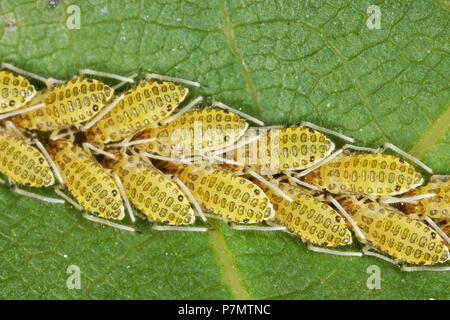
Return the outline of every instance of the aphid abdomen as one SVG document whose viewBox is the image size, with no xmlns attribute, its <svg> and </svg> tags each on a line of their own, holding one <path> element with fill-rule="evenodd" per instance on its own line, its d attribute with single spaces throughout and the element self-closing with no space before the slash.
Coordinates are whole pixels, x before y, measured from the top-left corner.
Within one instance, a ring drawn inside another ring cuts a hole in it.
<svg viewBox="0 0 450 320">
<path fill-rule="evenodd" d="M 436 196 L 414 201 L 417 203 L 406 203 L 405 208 L 406 212 L 412 214 L 424 214 L 433 219 L 450 219 L 450 177 L 445 177 L 441 178 L 433 177 L 428 184 L 412 191 L 407 196 L 414 196 L 432 193 L 436 193 Z"/>
<path fill-rule="evenodd" d="M 424 180 L 419 173 L 415 171 L 414 167 L 402 159 L 388 154 L 344 153 L 338 156 L 305 176 L 305 181 L 316 186 L 324 188 L 331 193 L 340 194 L 355 194 L 381 196 L 391 196 L 404 193 L 422 184 Z"/>
<path fill-rule="evenodd" d="M 174 84 L 170 82 L 152 81 L 147 81 L 141 83 L 137 86 L 125 92 L 125 98 L 121 101 L 92 127 L 87 131 L 87 136 L 91 143 L 107 143 L 121 140 L 139 130 L 149 127 L 170 116 L 177 107 L 185 98 L 189 91 L 189 89 Z"/>
<path fill-rule="evenodd" d="M 274 207 L 275 215 L 271 220 L 276 224 L 286 227 L 288 231 L 301 238 L 301 239 L 310 243 L 322 246 L 332 246 L 347 245 L 352 243 L 352 237 L 351 232 L 347 227 L 345 221 L 338 212 L 328 205 L 319 201 L 312 196 L 305 193 L 301 187 L 293 186 L 286 183 L 282 183 L 278 187 L 295 201 L 290 202 L 282 197 L 269 188 L 266 193 Z"/>
<path fill-rule="evenodd" d="M 423 222 L 409 218 L 394 208 L 374 202 L 360 204 L 356 204 L 353 199 L 348 198 L 342 202 L 343 206 L 356 222 L 361 231 L 366 238 L 368 245 L 401 261 L 419 265 L 431 265 L 440 262 L 445 262 L 448 258 L 448 250 L 442 237 Z"/>
<path fill-rule="evenodd" d="M 0 169 L 3 174 L 14 182 L 21 185 L 37 187 L 54 185 L 55 180 L 54 175 L 50 165 L 45 157 L 38 149 L 19 138 L 9 135 L 4 129 L 0 129 Z"/>
<path fill-rule="evenodd" d="M 97 80 L 82 78 L 77 78 L 62 84 L 56 85 L 47 90 L 39 96 L 37 95 L 28 104 L 46 103 L 44 107 L 15 116 L 13 120 L 16 125 L 28 129 L 35 129 L 41 131 L 51 131 L 63 128 L 89 120 L 97 115 L 109 102 L 113 94 L 113 89 Z"/>
<path fill-rule="evenodd" d="M 205 167 L 193 165 L 181 165 L 175 172 L 179 178 L 190 190 L 195 198 L 205 209 L 209 213 L 218 215 L 230 221 L 238 223 L 259 223 L 272 217 L 274 213 L 272 205 L 262 189 L 252 182 L 229 171 L 216 167 Z"/>
<path fill-rule="evenodd" d="M 90 213 L 100 217 L 116 219 L 120 220 L 124 218 L 124 208 L 119 190 L 115 182 L 106 169 L 81 148 L 71 144 L 65 140 L 58 140 L 52 143 L 52 158 L 59 170 L 67 188 L 72 195 L 83 208 Z"/>
<path fill-rule="evenodd" d="M 156 169 L 143 161 L 140 156 L 136 156 L 122 157 L 114 166 L 114 171 L 117 172 L 123 184 L 126 193 L 131 203 L 149 217 L 153 221 L 169 225 L 177 225 L 192 224 L 195 220 L 194 212 L 187 198 L 175 183 Z"/>
<path fill-rule="evenodd" d="M 236 150 L 235 160 L 242 162 L 247 166 L 262 173 L 275 173 L 281 171 L 303 170 L 312 166 L 319 162 L 329 155 L 334 149 L 334 143 L 321 133 L 312 129 L 305 127 L 296 126 L 287 128 L 272 128 L 268 130 L 255 129 L 247 130 L 245 138 L 251 139 L 258 135 L 259 139 L 244 145 Z"/>
<path fill-rule="evenodd" d="M 140 132 L 135 136 L 135 140 L 157 138 L 156 141 L 143 144 L 137 145 L 139 149 L 169 157 L 173 154 L 180 154 L 188 155 L 214 151 L 222 149 L 232 145 L 245 133 L 248 125 L 243 119 L 227 110 L 212 108 L 207 108 L 188 112 L 163 126 L 156 128 L 147 129 Z"/>
<path fill-rule="evenodd" d="M 35 88 L 31 85 L 27 79 L 19 75 L 4 70 L 0 70 L 0 113 L 10 112 L 20 108 L 26 104 L 35 94 L 36 92 Z"/>
</svg>

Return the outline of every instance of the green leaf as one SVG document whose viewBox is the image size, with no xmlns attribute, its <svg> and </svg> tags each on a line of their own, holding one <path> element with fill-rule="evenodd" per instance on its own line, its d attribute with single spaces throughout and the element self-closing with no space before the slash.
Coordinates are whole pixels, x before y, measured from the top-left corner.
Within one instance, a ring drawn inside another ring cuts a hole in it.
<svg viewBox="0 0 450 320">
<path fill-rule="evenodd" d="M 158 73 L 193 79 L 209 85 L 208 89 L 192 90 L 191 96 L 208 95 L 259 117 L 269 124 L 293 124 L 304 119 L 353 136 L 369 147 L 377 147 L 387 140 L 419 157 L 441 174 L 449 174 L 450 155 L 449 62 L 449 9 L 447 1 L 257 1 L 253 0 L 183 1 L 59 1 L 58 7 L 50 8 L 47 1 L 0 1 L 0 59 L 39 74 L 64 79 L 70 78 L 82 67 L 124 74 L 130 73 L 141 67 Z M 299 239 L 283 233 L 233 231 L 225 224 L 214 221 L 215 231 L 208 233 L 156 232 L 141 223 L 142 234 L 130 234 L 89 222 L 68 205 L 52 205 L 17 195 L 4 185 L 0 189 L 0 298 L 90 298 L 211 299 L 226 298 L 285 299 L 448 299 L 449 274 L 432 272 L 404 273 L 394 266 L 371 257 L 341 257 L 307 251 Z M 371 29 L 366 26 L 368 5 L 377 4 L 381 11 L 381 29 Z M 81 290 L 66 287 L 69 265 L 77 265 L 81 271 Z M 381 289 L 371 291 L 366 285 L 371 264 L 380 267 Z M 81 9 L 81 29 L 67 29 L 66 22 L 73 15 L 66 10 L 73 3 Z M 357 250 L 360 246 L 355 245 L 347 250 Z M 55 195 L 48 190 L 42 194 Z"/>
</svg>

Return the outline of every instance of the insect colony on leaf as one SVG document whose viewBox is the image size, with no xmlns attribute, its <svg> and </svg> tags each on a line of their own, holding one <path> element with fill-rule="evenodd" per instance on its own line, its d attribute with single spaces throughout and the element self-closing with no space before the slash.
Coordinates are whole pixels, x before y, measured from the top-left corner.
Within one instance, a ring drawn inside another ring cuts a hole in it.
<svg viewBox="0 0 450 320">
<path fill-rule="evenodd" d="M 150 74 L 132 88 L 115 96 L 115 90 L 127 83 L 135 83 L 136 74 L 127 77 L 85 69 L 72 80 L 66 81 L 45 78 L 8 64 L 2 64 L 0 72 L 0 119 L 6 119 L 0 131 L 0 170 L 17 193 L 56 203 L 68 202 L 82 211 L 85 218 L 127 231 L 138 231 L 133 227 L 110 221 L 123 220 L 127 211 L 133 223 L 136 215 L 151 222 L 155 230 L 208 231 L 211 226 L 206 218 L 221 218 L 238 230 L 284 231 L 300 238 L 313 251 L 352 256 L 371 255 L 402 266 L 405 271 L 450 269 L 426 267 L 448 260 L 450 213 L 449 176 L 433 176 L 428 184 L 421 187 L 425 180 L 408 160 L 432 174 L 432 169 L 388 142 L 377 150 L 348 144 L 337 151 L 327 133 L 353 144 L 355 140 L 340 133 L 306 122 L 290 127 L 265 127 L 263 122 L 217 101 L 207 108 L 195 108 L 204 97 L 197 97 L 179 111 L 175 111 L 188 95 L 189 89 L 179 84 L 201 87 L 199 83 L 182 79 Z M 33 187 L 52 186 L 58 181 L 55 192 L 65 200 L 45 197 L 20 189 L 16 185 Z M 352 230 L 358 241 L 365 245 L 361 253 L 328 249 L 352 244 Z M 96 79 L 86 77 L 87 74 L 119 80 L 119 84 L 111 87 Z M 44 82 L 48 87 L 38 92 L 25 76 Z M 197 214 L 208 227 L 193 227 Z M 387 148 L 399 153 L 401 157 L 383 153 Z M 420 267 L 407 267 L 406 262 Z M 250 127 L 249 122 L 259 126 Z"/>
</svg>

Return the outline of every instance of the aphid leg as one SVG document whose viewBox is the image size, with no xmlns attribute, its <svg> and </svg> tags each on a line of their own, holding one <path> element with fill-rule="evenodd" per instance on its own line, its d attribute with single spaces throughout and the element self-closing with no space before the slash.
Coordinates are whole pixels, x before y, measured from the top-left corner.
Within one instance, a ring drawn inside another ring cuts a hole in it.
<svg viewBox="0 0 450 320">
<path fill-rule="evenodd" d="M 393 259 L 387 257 L 381 254 L 371 251 L 371 248 L 368 246 L 364 246 L 362 250 L 363 250 L 363 254 L 367 256 L 372 256 L 380 259 L 393 264 L 399 266 L 399 263 Z"/>
<path fill-rule="evenodd" d="M 344 251 L 332 250 L 325 248 L 314 246 L 313 244 L 309 243 L 307 243 L 307 248 L 312 251 L 322 253 L 326 253 L 335 255 L 346 256 L 355 256 L 359 257 L 363 256 L 363 253 L 361 252 L 354 252 Z"/>
<path fill-rule="evenodd" d="M 196 232 L 205 232 L 209 231 L 209 229 L 204 227 L 191 227 L 171 226 L 164 226 L 153 224 L 152 227 L 152 229 L 160 231 L 177 231 Z"/>
<path fill-rule="evenodd" d="M 119 189 L 126 206 L 128 212 L 130 216 L 132 223 L 135 223 L 136 221 L 135 217 L 128 198 L 125 191 L 123 187 L 123 185 L 117 173 L 115 172 L 113 172 L 113 176 Z"/>
<path fill-rule="evenodd" d="M 234 150 L 251 143 L 261 138 L 259 137 L 261 136 L 255 136 L 253 137 L 248 139 L 244 139 L 244 141 L 228 147 L 224 149 L 218 150 L 213 153 L 214 156 L 221 154 L 226 153 L 230 151 Z"/>
<path fill-rule="evenodd" d="M 29 140 L 29 138 L 24 135 L 24 133 L 17 128 L 12 121 L 7 120 L 4 124 L 5 124 L 5 127 L 8 133 L 20 138 L 28 142 Z"/>
<path fill-rule="evenodd" d="M 448 244 L 450 244 L 450 239 L 445 232 L 442 231 L 439 227 L 431 218 L 426 215 L 423 215 L 423 219 L 441 236 L 447 243 Z"/>
<path fill-rule="evenodd" d="M 91 150 L 99 154 L 101 154 L 107 157 L 112 159 L 116 159 L 116 156 L 113 154 L 95 146 L 90 143 L 86 142 L 82 144 L 83 149 L 90 154 Z"/>
<path fill-rule="evenodd" d="M 83 218 L 84 218 L 93 222 L 99 223 L 105 225 L 122 230 L 133 232 L 137 232 L 140 233 L 139 231 L 134 228 L 127 226 L 111 222 L 111 221 L 106 220 L 90 215 L 85 212 L 82 213 Z"/>
<path fill-rule="evenodd" d="M 242 117 L 260 126 L 264 126 L 264 122 L 256 118 L 245 113 L 235 109 L 221 102 L 217 101 L 213 101 L 211 106 L 213 107 L 217 107 L 229 110 L 230 111 L 237 114 Z"/>
<path fill-rule="evenodd" d="M 173 177 L 173 178 L 175 181 L 185 193 L 188 197 L 195 208 L 197 213 L 205 223 L 209 224 L 199 204 L 190 191 L 186 186 L 178 177 L 174 176 Z"/>
<path fill-rule="evenodd" d="M 83 77 L 85 75 L 91 75 L 108 78 L 117 80 L 128 83 L 134 83 L 134 79 L 130 77 L 126 77 L 119 75 L 111 73 L 103 72 L 90 69 L 81 69 L 78 74 L 79 77 Z"/>
<path fill-rule="evenodd" d="M 67 201 L 67 202 L 80 211 L 82 211 L 84 210 L 82 206 L 80 205 L 75 201 L 67 195 L 62 191 L 62 186 L 59 186 L 54 188 L 55 193 L 57 194 Z"/>
<path fill-rule="evenodd" d="M 337 151 L 320 161 L 318 163 L 311 167 L 307 169 L 302 171 L 295 176 L 298 178 L 299 178 L 308 174 L 309 173 L 322 166 L 340 154 L 344 151 L 344 148 L 341 149 Z"/>
<path fill-rule="evenodd" d="M 430 178 L 450 178 L 450 175 L 434 175 Z"/>
<path fill-rule="evenodd" d="M 327 200 L 331 202 L 340 212 L 352 226 L 360 241 L 360 242 L 364 242 L 365 238 L 366 239 L 364 235 L 361 231 L 357 224 L 345 210 L 330 194 L 327 198 Z"/>
<path fill-rule="evenodd" d="M 348 149 L 350 149 L 358 151 L 363 151 L 375 153 L 379 153 L 380 151 L 380 149 L 365 147 L 356 146 L 351 144 L 346 144 L 341 148 L 345 150 Z"/>
<path fill-rule="evenodd" d="M 133 137 L 134 136 L 130 136 L 123 140 L 122 142 L 113 144 L 109 144 L 105 147 L 110 148 L 125 148 L 136 145 L 141 144 L 143 144 L 155 141 L 157 139 L 155 138 L 142 139 L 138 140 L 130 141 Z"/>
<path fill-rule="evenodd" d="M 56 84 L 60 83 L 64 83 L 66 81 L 58 80 L 57 80 L 53 78 L 46 78 L 37 74 L 21 69 L 11 64 L 7 63 L 2 63 L 0 69 L 8 69 L 12 71 L 37 80 L 42 82 L 45 83 L 48 88 Z"/>
<path fill-rule="evenodd" d="M 354 143 L 356 142 L 356 140 L 352 138 L 342 134 L 336 131 L 331 130 L 326 128 L 321 127 L 309 122 L 303 121 L 299 124 L 302 126 L 307 127 L 326 133 L 333 135 L 349 142 Z"/>
<path fill-rule="evenodd" d="M 60 199 L 42 196 L 37 194 L 20 189 L 16 186 L 14 185 L 13 191 L 21 195 L 36 199 L 47 202 L 52 203 L 58 203 L 63 204 L 66 202 L 62 199 Z"/>
<path fill-rule="evenodd" d="M 242 230 L 249 231 L 247 230 L 260 231 L 285 231 L 287 230 L 286 227 L 282 226 L 258 226 L 246 225 L 242 225 L 231 222 L 228 223 L 230 227 L 231 228 L 235 230 Z"/>
<path fill-rule="evenodd" d="M 294 201 L 293 200 L 291 197 L 286 194 L 279 188 L 263 177 L 252 170 L 246 170 L 246 172 L 265 185 L 290 202 Z"/>
<path fill-rule="evenodd" d="M 81 131 L 85 131 L 89 129 L 103 117 L 120 102 L 125 97 L 123 94 L 117 98 L 106 108 L 101 112 L 92 120 L 86 124 L 81 128 Z"/>
<path fill-rule="evenodd" d="M 59 183 L 62 185 L 64 184 L 62 177 L 59 170 L 54 162 L 49 155 L 47 151 L 42 144 L 38 139 L 33 139 L 32 141 L 42 153 L 49 163 L 53 170 Z"/>
<path fill-rule="evenodd" d="M 180 83 L 184 83 L 184 84 L 196 87 L 207 87 L 207 85 L 202 84 L 198 82 L 193 81 L 180 78 L 161 75 L 153 73 L 148 73 L 145 77 L 146 80 L 150 80 L 155 79 L 165 81 L 176 82 Z"/>
<path fill-rule="evenodd" d="M 29 107 L 21 109 L 6 113 L 0 115 L 0 120 L 14 116 L 20 114 L 28 112 L 36 109 L 41 108 L 46 105 L 45 103 L 42 103 Z"/>
<path fill-rule="evenodd" d="M 67 137 L 73 142 L 74 140 L 74 132 L 73 130 L 69 128 L 64 128 L 66 129 L 63 129 L 52 131 L 49 138 L 54 141 Z"/>
<path fill-rule="evenodd" d="M 407 197 L 399 198 L 386 196 L 381 198 L 380 202 L 383 204 L 402 203 L 416 203 L 417 200 L 419 200 L 436 196 L 436 194 L 434 193 L 427 193 L 429 194 L 416 195 L 411 197 Z"/>
<path fill-rule="evenodd" d="M 224 158 L 217 155 L 216 155 L 212 157 L 214 158 L 212 159 L 216 160 L 220 164 L 224 163 L 232 165 L 242 166 L 245 165 L 241 162 L 236 162 L 236 161 Z"/>
<path fill-rule="evenodd" d="M 190 102 L 176 113 L 170 117 L 165 119 L 162 122 L 161 120 L 161 125 L 164 125 L 175 120 L 182 115 L 187 112 L 204 99 L 202 96 L 200 96 Z"/>
<path fill-rule="evenodd" d="M 386 149 L 390 149 L 396 152 L 406 158 L 415 163 L 419 166 L 421 167 L 428 172 L 432 174 L 433 172 L 433 170 L 422 162 L 416 158 L 402 150 L 396 146 L 390 143 L 386 143 L 381 147 L 380 148 L 380 152 L 382 152 L 386 150 Z"/>
<path fill-rule="evenodd" d="M 180 162 L 180 160 L 179 159 L 167 157 L 149 153 L 147 152 L 141 152 L 141 155 L 145 157 L 152 158 L 154 159 L 167 161 L 172 162 Z"/>
<path fill-rule="evenodd" d="M 401 267 L 402 272 L 403 271 L 409 272 L 424 271 L 437 271 L 435 272 L 444 271 L 450 271 L 450 267 L 440 267 L 424 266 L 414 267 L 410 267 L 403 265 Z"/>
</svg>

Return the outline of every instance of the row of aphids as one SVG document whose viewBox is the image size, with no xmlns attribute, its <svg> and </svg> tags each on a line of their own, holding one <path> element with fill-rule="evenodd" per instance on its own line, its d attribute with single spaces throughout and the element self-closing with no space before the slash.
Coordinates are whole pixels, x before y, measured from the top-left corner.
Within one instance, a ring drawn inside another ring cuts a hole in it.
<svg viewBox="0 0 450 320">
<path fill-rule="evenodd" d="M 423 187 L 424 179 L 405 158 L 432 174 L 432 169 L 388 142 L 377 150 L 348 144 L 336 151 L 335 145 L 325 134 L 354 143 L 352 138 L 307 122 L 291 127 L 265 127 L 261 121 L 219 102 L 213 102 L 211 107 L 200 109 L 193 108 L 204 98 L 196 98 L 178 112 L 174 112 L 187 96 L 189 89 L 176 83 L 194 86 L 202 86 L 192 81 L 151 74 L 134 87 L 118 95 L 113 92 L 125 83 L 134 83 L 137 74 L 127 77 L 84 69 L 71 81 L 47 79 L 9 64 L 2 64 L 0 75 L 0 119 L 5 119 L 0 131 L 0 170 L 18 193 L 47 201 L 61 203 L 68 202 L 81 210 L 87 219 L 125 230 L 136 231 L 134 227 L 114 223 L 108 219 L 123 220 L 126 209 L 134 223 L 133 206 L 140 210 L 134 214 L 149 220 L 156 230 L 208 231 L 209 227 L 192 227 L 196 214 L 209 226 L 207 218 L 222 218 L 237 230 L 285 231 L 296 235 L 314 251 L 353 256 L 372 255 L 402 266 L 402 270 L 450 270 L 450 267 L 425 267 L 447 261 L 450 226 L 449 176 L 435 176 Z M 62 199 L 45 197 L 20 189 L 16 185 L 35 187 L 51 186 L 60 183 L 54 190 Z M 352 230 L 364 247 L 363 252 L 338 251 L 326 248 L 352 244 Z M 117 79 L 121 82 L 113 88 L 85 74 Z M 41 80 L 48 86 L 45 90 L 37 91 L 24 76 Z M 398 153 L 401 157 L 382 153 L 388 148 Z M 405 267 L 406 262 L 420 267 Z M 256 125 L 249 128 L 248 121 Z"/>
</svg>

